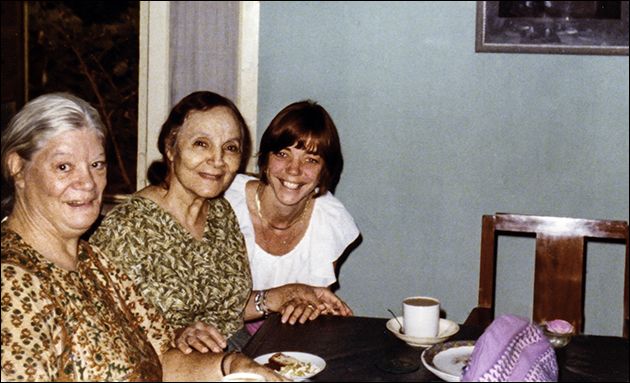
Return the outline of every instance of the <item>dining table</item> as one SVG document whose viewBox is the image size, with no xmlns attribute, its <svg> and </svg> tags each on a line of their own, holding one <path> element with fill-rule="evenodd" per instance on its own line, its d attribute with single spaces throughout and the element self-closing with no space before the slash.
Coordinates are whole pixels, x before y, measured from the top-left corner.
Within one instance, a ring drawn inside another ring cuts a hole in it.
<svg viewBox="0 0 630 383">
<path fill-rule="evenodd" d="M 421 356 L 425 348 L 410 346 L 386 328 L 387 318 L 352 316 L 347 317 L 326 315 L 302 324 L 282 324 L 279 315 L 275 314 L 270 316 L 250 340 L 241 352 L 253 358 L 266 354 L 278 352 L 300 352 L 312 354 L 323 358 L 326 364 L 323 370 L 308 380 L 313 381 L 410 381 L 419 382 L 442 381 L 421 363 Z M 567 346 L 555 350 L 559 368 L 559 381 L 629 381 L 629 344 L 628 339 L 613 336 L 575 335 Z M 459 331 L 447 340 L 477 340 L 483 332 L 482 328 L 459 324 Z"/>
</svg>

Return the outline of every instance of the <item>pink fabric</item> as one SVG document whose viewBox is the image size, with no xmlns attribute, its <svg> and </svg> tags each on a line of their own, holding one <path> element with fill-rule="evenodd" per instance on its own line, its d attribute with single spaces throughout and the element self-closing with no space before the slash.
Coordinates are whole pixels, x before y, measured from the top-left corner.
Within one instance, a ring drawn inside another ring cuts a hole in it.
<svg viewBox="0 0 630 383">
<path fill-rule="evenodd" d="M 255 321 L 246 323 L 245 326 L 250 335 L 254 335 L 262 325 L 263 324 L 265 320 L 263 319 L 262 319 Z"/>
<path fill-rule="evenodd" d="M 522 318 L 511 315 L 504 315 L 495 319 L 476 342 L 471 358 L 462 375 L 462 381 L 558 381 L 558 369 L 555 351 L 539 327 Z"/>
</svg>

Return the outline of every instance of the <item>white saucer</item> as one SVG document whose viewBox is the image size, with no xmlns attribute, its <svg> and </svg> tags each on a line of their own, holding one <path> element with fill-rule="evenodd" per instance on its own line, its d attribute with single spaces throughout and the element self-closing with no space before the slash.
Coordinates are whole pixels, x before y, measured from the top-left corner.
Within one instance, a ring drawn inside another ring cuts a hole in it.
<svg viewBox="0 0 630 383">
<path fill-rule="evenodd" d="M 441 318 L 439 322 L 439 332 L 437 337 L 429 337 L 425 338 L 415 337 L 400 333 L 400 326 L 396 319 L 392 318 L 386 324 L 387 329 L 392 332 L 395 336 L 404 341 L 408 344 L 415 347 L 429 347 L 435 344 L 443 342 L 459 331 L 459 325 L 451 320 Z M 397 317 L 398 321 L 404 325 L 402 316 Z"/>
</svg>

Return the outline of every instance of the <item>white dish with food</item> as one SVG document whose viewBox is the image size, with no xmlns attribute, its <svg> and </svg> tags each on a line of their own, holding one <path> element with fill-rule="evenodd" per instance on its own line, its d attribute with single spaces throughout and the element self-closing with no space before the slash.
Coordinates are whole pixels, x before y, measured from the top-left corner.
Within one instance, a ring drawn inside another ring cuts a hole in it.
<svg viewBox="0 0 630 383">
<path fill-rule="evenodd" d="M 325 360 L 316 355 L 302 352 L 288 351 L 277 352 L 265 354 L 254 358 L 254 361 L 262 365 L 266 365 L 288 379 L 295 381 L 305 380 L 314 376 L 322 371 L 326 366 Z"/>
</svg>

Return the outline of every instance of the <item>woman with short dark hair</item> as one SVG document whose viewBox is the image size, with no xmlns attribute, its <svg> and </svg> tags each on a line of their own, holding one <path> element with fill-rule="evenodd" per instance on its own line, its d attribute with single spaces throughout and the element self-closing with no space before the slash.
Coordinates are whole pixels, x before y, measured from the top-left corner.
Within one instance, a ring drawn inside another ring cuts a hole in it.
<svg viewBox="0 0 630 383">
<path fill-rule="evenodd" d="M 289 104 L 275 116 L 262 136 L 258 156 L 259 179 L 242 174 L 238 175 L 226 193 L 226 197 L 233 206 L 246 242 L 255 290 L 264 290 L 292 282 L 297 282 L 327 288 L 336 282 L 336 263 L 339 258 L 359 236 L 359 231 L 351 215 L 333 194 L 343 169 L 343 160 L 338 132 L 332 118 L 322 106 L 311 100 L 306 100 Z M 249 332 L 253 332 L 260 326 L 260 322 L 248 325 Z"/>
</svg>

